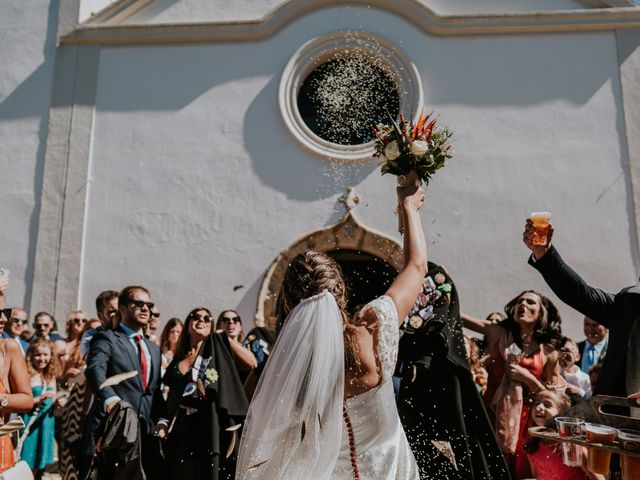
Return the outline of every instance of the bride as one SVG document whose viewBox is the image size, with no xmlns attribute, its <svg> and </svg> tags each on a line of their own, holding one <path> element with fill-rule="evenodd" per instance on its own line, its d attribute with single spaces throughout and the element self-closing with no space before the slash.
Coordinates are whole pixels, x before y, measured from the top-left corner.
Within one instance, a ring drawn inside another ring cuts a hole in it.
<svg viewBox="0 0 640 480">
<path fill-rule="evenodd" d="M 418 211 L 424 203 L 424 191 L 419 187 L 398 188 L 405 228 L 404 247 L 405 265 L 386 293 L 368 304 L 351 320 L 346 313 L 347 291 L 339 266 L 327 255 L 313 251 L 299 254 L 291 262 L 285 276 L 283 288 L 287 318 L 262 375 L 249 409 L 241 442 L 235 480 L 312 480 L 385 479 L 417 480 L 419 476 L 417 466 L 398 417 L 391 379 L 396 363 L 399 328 L 418 295 L 427 269 L 426 244 Z"/>
</svg>

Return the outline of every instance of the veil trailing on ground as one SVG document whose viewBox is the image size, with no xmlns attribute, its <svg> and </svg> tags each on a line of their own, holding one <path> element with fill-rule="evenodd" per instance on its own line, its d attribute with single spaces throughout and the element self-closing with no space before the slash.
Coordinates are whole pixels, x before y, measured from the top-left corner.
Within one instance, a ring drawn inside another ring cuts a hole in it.
<svg viewBox="0 0 640 480">
<path fill-rule="evenodd" d="M 339 454 L 342 435 L 342 411 L 344 387 L 344 356 L 342 316 L 334 297 L 326 290 L 320 294 L 301 301 L 290 313 L 273 349 L 250 405 L 242 437 L 236 472 L 236 480 L 298 480 L 304 478 L 323 480 L 330 477 Z"/>
</svg>

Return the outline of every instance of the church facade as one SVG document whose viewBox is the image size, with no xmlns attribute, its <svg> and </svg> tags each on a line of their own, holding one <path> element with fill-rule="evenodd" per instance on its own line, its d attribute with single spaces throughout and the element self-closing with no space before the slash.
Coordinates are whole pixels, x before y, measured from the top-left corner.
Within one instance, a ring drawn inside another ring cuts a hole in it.
<svg viewBox="0 0 640 480">
<path fill-rule="evenodd" d="M 456 281 L 464 311 L 480 316 L 498 309 L 528 287 L 550 293 L 537 273 L 529 267 L 520 232 L 530 211 L 551 210 L 556 231 L 554 241 L 563 255 L 589 282 L 613 292 L 636 281 L 640 270 L 640 7 L 631 1 L 423 0 L 253 0 L 226 2 L 207 0 L 36 0 L 29 13 L 23 2 L 3 2 L 0 15 L 6 25 L 0 57 L 10 67 L 0 80 L 0 164 L 2 172 L 2 265 L 11 270 L 10 303 L 52 312 L 61 319 L 75 306 L 92 313 L 96 293 L 130 284 L 146 285 L 166 317 L 183 317 L 194 305 L 238 309 L 248 328 L 252 321 L 273 325 L 277 316 L 279 283 L 289 257 L 308 247 L 331 252 L 358 276 L 358 292 L 379 291 L 378 274 L 401 265 L 393 177 L 381 176 L 373 152 L 369 107 L 415 116 L 422 107 L 454 131 L 455 157 L 429 183 L 423 219 L 431 260 L 446 267 Z M 580 337 L 580 315 L 561 305 L 568 333 Z"/>
</svg>

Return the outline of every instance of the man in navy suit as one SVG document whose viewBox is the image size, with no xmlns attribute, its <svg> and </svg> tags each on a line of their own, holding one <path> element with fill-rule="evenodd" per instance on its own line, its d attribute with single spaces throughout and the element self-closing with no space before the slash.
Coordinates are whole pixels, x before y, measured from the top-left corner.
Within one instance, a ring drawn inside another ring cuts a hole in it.
<svg viewBox="0 0 640 480">
<path fill-rule="evenodd" d="M 142 463 L 147 479 L 154 478 L 153 472 L 156 466 L 151 464 L 151 460 L 156 458 L 152 451 L 154 427 L 154 420 L 162 407 L 162 398 L 159 393 L 161 357 L 159 347 L 146 339 L 143 334 L 143 329 L 149 321 L 154 304 L 150 300 L 149 290 L 140 286 L 130 286 L 121 291 L 118 298 L 118 311 L 120 322 L 114 329 L 97 331 L 91 341 L 86 371 L 87 382 L 94 395 L 93 404 L 88 414 L 85 430 L 84 449 L 85 455 L 92 457 L 95 451 L 95 434 L 101 421 L 114 407 L 118 402 L 127 402 L 137 412 L 141 435 Z M 108 377 L 135 370 L 139 374 L 111 387 L 99 388 Z M 99 470 L 99 478 L 109 478 L 108 465 L 100 465 Z"/>
</svg>

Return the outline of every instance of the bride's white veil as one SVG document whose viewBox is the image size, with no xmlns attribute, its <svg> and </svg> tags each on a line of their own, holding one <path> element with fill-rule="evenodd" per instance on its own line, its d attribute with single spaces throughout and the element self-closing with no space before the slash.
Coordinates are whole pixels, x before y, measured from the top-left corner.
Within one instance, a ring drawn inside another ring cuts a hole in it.
<svg viewBox="0 0 640 480">
<path fill-rule="evenodd" d="M 326 289 L 321 294 L 302 300 L 290 313 L 271 353 L 250 405 L 241 441 L 235 480 L 273 480 L 328 479 L 333 471 L 340 449 L 342 433 L 342 410 L 344 386 L 344 354 L 342 317 L 335 299 Z"/>
</svg>

